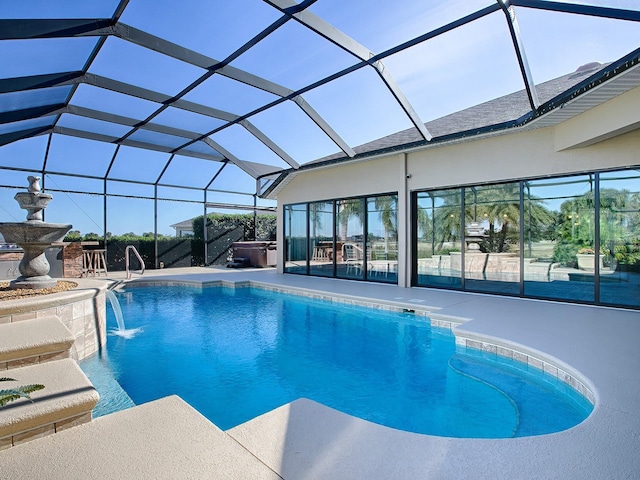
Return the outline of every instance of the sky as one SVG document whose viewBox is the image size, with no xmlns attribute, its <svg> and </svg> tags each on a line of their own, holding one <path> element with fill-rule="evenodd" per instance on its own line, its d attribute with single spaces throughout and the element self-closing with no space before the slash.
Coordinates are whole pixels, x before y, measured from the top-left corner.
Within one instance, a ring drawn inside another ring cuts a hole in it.
<svg viewBox="0 0 640 480">
<path fill-rule="evenodd" d="M 382 62 L 423 122 L 425 122 L 524 88 L 503 12 L 499 11 L 470 24 L 385 58 Z M 131 0 L 119 21 L 221 61 L 281 15 L 262 0 Z M 516 7 L 516 16 L 534 81 L 539 83 L 564 75 L 587 63 L 613 61 L 640 47 L 640 24 Z M 395 0 L 318 0 L 308 9 L 375 54 L 492 4 L 495 0 Z M 153 186 L 125 183 L 114 180 L 125 179 L 197 187 L 201 191 L 159 187 L 159 197 L 171 199 L 158 202 L 157 221 L 158 233 L 174 234 L 170 225 L 203 213 L 203 189 L 218 172 L 219 163 L 177 155 L 163 173 L 169 154 L 122 146 L 115 159 L 106 187 L 109 194 L 154 197 Z M 352 148 L 356 146 L 413 126 L 373 68 L 363 68 L 303 94 L 304 98 Z M 231 62 L 232 66 L 294 90 L 333 74 L 357 62 L 355 57 L 292 20 Z M 203 74 L 204 70 L 115 37 L 109 37 L 88 72 L 172 96 Z M 0 42 L 0 79 L 81 69 L 96 44 L 96 37 L 63 39 L 6 40 Z M 301 164 L 340 151 L 295 103 L 288 101 L 250 117 L 250 122 Z M 44 180 L 45 188 L 67 191 L 56 193 L 46 215 L 48 221 L 71 223 L 82 232 L 104 233 L 104 181 L 49 175 Z M 47 170 L 54 172 L 71 172 L 102 177 L 117 147 L 112 144 L 55 134 L 48 149 Z M 242 116 L 278 98 L 274 95 L 216 74 L 187 94 L 183 99 Z M 23 0 L 19 2 L 0 1 L 0 18 L 109 18 L 118 1 Z M 154 103 L 81 83 L 70 104 L 143 120 L 157 108 Z M 154 201 L 111 197 L 107 200 L 108 230 L 115 234 L 154 231 Z M 288 165 L 240 125 L 215 132 L 210 138 L 241 159 L 287 169 Z M 221 171 L 207 194 L 207 201 L 252 205 L 255 181 L 232 164 Z M 0 147 L 0 166 L 41 169 L 49 136 L 41 136 Z M 154 119 L 154 123 L 206 133 L 222 125 L 222 121 L 170 106 Z M 0 221 L 21 221 L 24 216 L 12 199 L 17 190 L 6 186 L 27 186 L 26 173 L 0 169 Z M 63 113 L 57 125 L 120 137 L 128 131 L 127 127 Z M 180 145 L 182 140 L 139 129 L 131 139 L 165 142 L 169 146 Z M 638 10 L 640 1 L 592 0 L 574 3 Z M 0 109 L 10 109 L 21 100 L 6 94 L 0 97 Z M 62 86 L 46 94 L 64 99 L 71 89 Z M 29 104 L 46 104 L 52 97 L 30 97 Z M 275 203 L 259 199 L 259 204 L 271 205 Z M 227 191 L 248 193 L 241 196 Z"/>
</svg>

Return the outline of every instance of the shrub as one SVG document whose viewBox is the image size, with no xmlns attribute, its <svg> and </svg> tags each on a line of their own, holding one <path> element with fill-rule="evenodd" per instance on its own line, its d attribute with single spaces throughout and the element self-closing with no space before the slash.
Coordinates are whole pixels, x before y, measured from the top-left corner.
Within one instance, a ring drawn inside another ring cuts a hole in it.
<svg viewBox="0 0 640 480">
<path fill-rule="evenodd" d="M 559 263 L 564 266 L 573 267 L 577 267 L 577 260 L 576 255 L 579 249 L 577 245 L 570 243 L 559 243 L 554 247 L 553 262 L 555 263 Z"/>
</svg>

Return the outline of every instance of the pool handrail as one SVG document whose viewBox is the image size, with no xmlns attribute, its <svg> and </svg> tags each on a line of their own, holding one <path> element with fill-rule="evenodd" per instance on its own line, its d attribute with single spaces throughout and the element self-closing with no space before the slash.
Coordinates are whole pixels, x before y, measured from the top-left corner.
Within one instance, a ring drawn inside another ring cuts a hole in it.
<svg viewBox="0 0 640 480">
<path fill-rule="evenodd" d="M 127 245 L 125 252 L 125 260 L 126 278 L 131 279 L 132 272 L 130 270 L 130 262 L 129 251 L 133 251 L 139 262 L 141 266 L 140 275 L 143 275 L 145 270 L 145 265 L 143 260 L 134 245 Z"/>
</svg>

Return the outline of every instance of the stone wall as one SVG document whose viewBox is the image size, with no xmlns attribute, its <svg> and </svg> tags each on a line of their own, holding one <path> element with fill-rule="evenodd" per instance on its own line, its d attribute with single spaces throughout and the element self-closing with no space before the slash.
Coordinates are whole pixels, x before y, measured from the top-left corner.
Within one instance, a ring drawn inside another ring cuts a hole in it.
<svg viewBox="0 0 640 480">
<path fill-rule="evenodd" d="M 7 252 L 0 252 L 0 261 L 20 261 L 22 258 L 23 254 L 22 250 L 15 252 L 5 251 Z"/>
<path fill-rule="evenodd" d="M 82 277 L 83 269 L 83 248 L 80 242 L 73 242 L 64 246 L 63 251 L 63 276 L 66 278 L 78 278 Z"/>
<path fill-rule="evenodd" d="M 106 325 L 106 283 L 103 287 L 73 290 L 56 294 L 19 300 L 0 302 L 0 323 L 7 323 L 51 316 L 57 317 L 71 332 L 75 338 L 75 342 L 72 348 L 72 358 L 80 360 L 97 352 L 106 345 L 107 338 Z M 89 283 L 85 279 L 83 283 Z"/>
</svg>

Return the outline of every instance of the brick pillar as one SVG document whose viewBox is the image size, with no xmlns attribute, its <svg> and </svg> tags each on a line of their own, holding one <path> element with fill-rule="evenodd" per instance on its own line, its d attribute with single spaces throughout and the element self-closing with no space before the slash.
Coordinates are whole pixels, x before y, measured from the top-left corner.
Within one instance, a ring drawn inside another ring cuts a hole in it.
<svg viewBox="0 0 640 480">
<path fill-rule="evenodd" d="M 5 261 L 19 261 L 22 259 L 23 253 L 22 251 L 18 252 L 0 252 L 0 260 Z"/>
<path fill-rule="evenodd" d="M 66 278 L 80 278 L 82 275 L 83 264 L 82 259 L 82 246 L 80 242 L 73 242 L 63 247 L 63 276 Z"/>
</svg>

